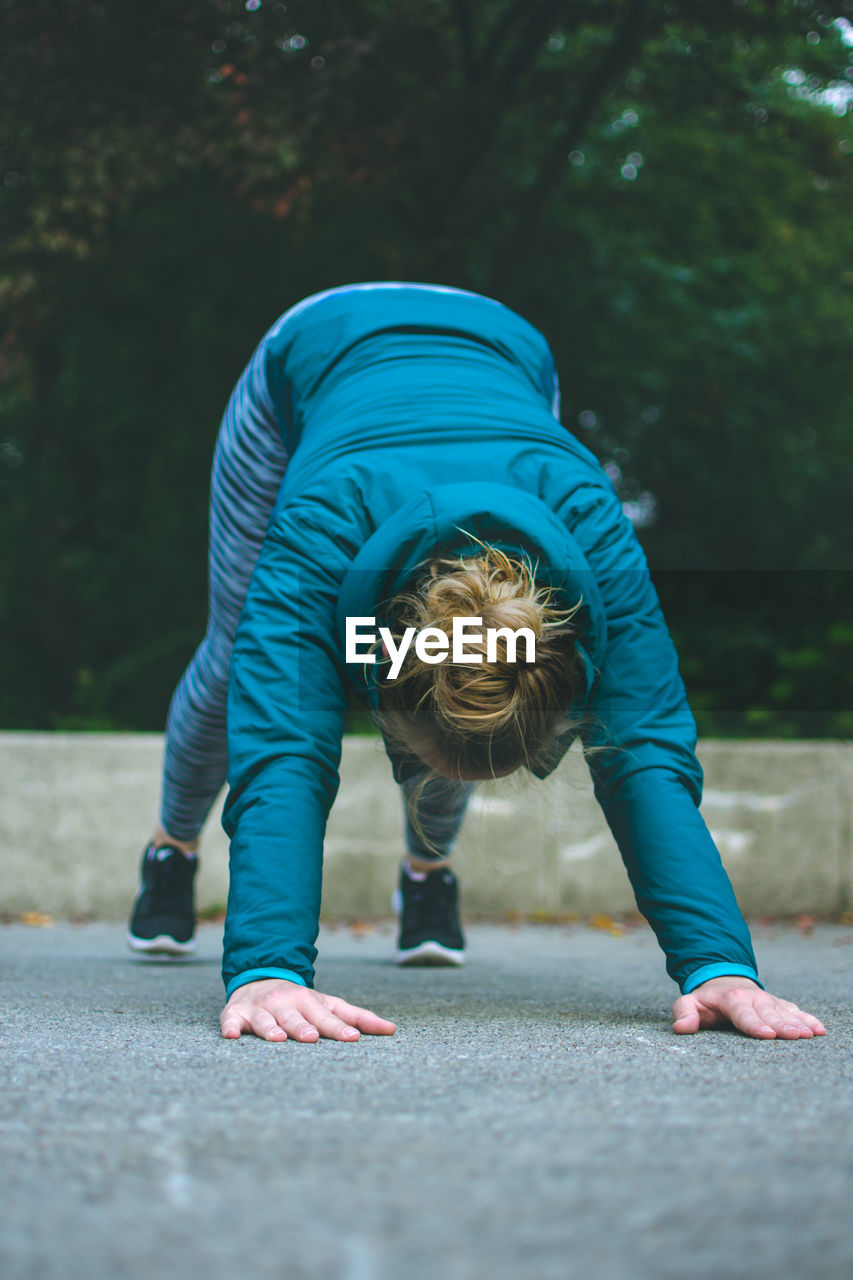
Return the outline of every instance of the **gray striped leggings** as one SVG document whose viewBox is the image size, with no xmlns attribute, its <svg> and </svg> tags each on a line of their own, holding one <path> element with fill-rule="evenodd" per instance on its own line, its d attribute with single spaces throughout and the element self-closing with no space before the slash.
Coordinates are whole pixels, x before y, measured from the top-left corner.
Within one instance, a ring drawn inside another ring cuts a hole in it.
<svg viewBox="0 0 853 1280">
<path fill-rule="evenodd" d="M 160 818 L 166 833 L 179 840 L 195 840 L 227 776 L 226 709 L 229 668 L 236 629 L 251 576 L 287 466 L 287 458 L 262 369 L 263 342 L 237 383 L 225 411 L 216 446 L 211 477 L 209 557 L 209 616 L 206 634 L 173 694 L 168 716 Z M 451 853 L 474 784 L 433 777 L 425 784 L 418 800 L 417 833 L 409 820 L 408 801 L 423 775 L 402 782 L 407 846 L 411 854 L 424 859 L 438 859 Z M 305 308 L 330 293 L 345 293 L 353 289 L 395 287 L 388 284 L 348 286 L 310 297 L 283 315 L 270 332 L 279 333 L 282 326 L 294 323 Z"/>
</svg>

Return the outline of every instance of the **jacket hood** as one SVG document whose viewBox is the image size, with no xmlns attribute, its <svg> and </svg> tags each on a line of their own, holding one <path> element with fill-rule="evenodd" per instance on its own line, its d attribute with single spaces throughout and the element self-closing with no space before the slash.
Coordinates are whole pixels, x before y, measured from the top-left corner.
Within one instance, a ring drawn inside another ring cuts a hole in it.
<svg viewBox="0 0 853 1280">
<path fill-rule="evenodd" d="M 478 554 L 480 542 L 493 545 L 511 555 L 524 556 L 532 564 L 537 581 L 555 589 L 567 608 L 581 602 L 576 618 L 580 634 L 577 650 L 585 671 L 588 696 L 607 647 L 605 612 L 595 578 L 577 542 L 544 502 L 531 493 L 500 483 L 466 483 L 445 484 L 417 493 L 374 531 L 357 553 L 342 583 L 337 603 L 337 624 L 343 654 L 347 617 L 374 616 L 381 622 L 384 605 L 410 584 L 418 568 L 441 556 Z M 357 692 L 376 707 L 375 665 L 349 663 L 344 667 Z"/>
</svg>

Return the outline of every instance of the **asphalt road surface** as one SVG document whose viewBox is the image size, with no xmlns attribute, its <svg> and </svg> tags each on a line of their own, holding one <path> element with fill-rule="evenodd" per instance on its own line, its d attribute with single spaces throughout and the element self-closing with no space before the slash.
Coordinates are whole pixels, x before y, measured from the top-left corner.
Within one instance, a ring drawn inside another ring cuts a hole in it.
<svg viewBox="0 0 853 1280">
<path fill-rule="evenodd" d="M 851 1013 L 852 928 L 822 925 L 807 936 L 788 926 L 762 926 L 753 932 L 765 984 L 823 1019 L 829 1035 L 806 1042 L 752 1041 L 729 1031 L 674 1037 L 669 1012 L 675 992 L 653 938 L 644 927 L 618 937 L 582 926 L 470 927 L 468 965 L 461 971 L 395 969 L 390 926 L 359 933 L 343 928 L 323 933 L 317 985 L 397 1020 L 395 1037 L 313 1045 L 220 1039 L 219 927 L 202 928 L 199 957 L 191 962 L 144 962 L 125 953 L 123 929 L 113 925 L 28 927 L 0 926 L 0 1273 L 8 1280 L 142 1280 L 292 1277 L 316 1280 L 587 1280 L 683 1280 L 687 1277 L 845 1280 L 853 1274 L 853 1020 Z"/>
</svg>

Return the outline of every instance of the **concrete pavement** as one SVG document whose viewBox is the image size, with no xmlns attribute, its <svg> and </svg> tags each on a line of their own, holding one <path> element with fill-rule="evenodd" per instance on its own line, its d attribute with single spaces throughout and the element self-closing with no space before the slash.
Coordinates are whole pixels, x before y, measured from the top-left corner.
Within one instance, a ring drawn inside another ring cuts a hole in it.
<svg viewBox="0 0 853 1280">
<path fill-rule="evenodd" d="M 764 981 L 825 1020 L 829 1036 L 804 1042 L 757 1042 L 723 1031 L 676 1039 L 670 1030 L 671 985 L 655 941 L 644 925 L 618 937 L 584 927 L 478 926 L 469 929 L 470 961 L 462 971 L 399 970 L 390 964 L 391 926 L 360 934 L 343 927 L 322 935 L 318 984 L 398 1020 L 395 1037 L 309 1046 L 219 1039 L 219 928 L 202 928 L 199 958 L 192 963 L 140 962 L 125 954 L 121 926 L 0 927 L 0 1073 L 0 1271 L 7 1280 L 215 1280 L 236 1275 L 324 1280 L 573 1280 L 682 1280 L 686 1277 L 839 1280 L 853 1274 L 853 1015 L 851 1009 L 852 928 L 820 926 L 808 937 L 784 926 L 753 931 Z"/>
</svg>

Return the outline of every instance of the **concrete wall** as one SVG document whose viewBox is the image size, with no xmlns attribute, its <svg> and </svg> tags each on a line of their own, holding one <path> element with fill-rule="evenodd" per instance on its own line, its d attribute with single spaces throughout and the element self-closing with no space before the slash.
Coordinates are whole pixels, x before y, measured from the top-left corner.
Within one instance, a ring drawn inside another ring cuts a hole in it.
<svg viewBox="0 0 853 1280">
<path fill-rule="evenodd" d="M 138 857 L 156 811 L 162 741 L 156 735 L 47 734 L 0 733 L 0 914 L 40 911 L 59 917 L 124 918 L 135 888 Z M 832 916 L 850 908 L 853 861 L 853 743 L 703 742 L 699 753 L 707 775 L 703 811 L 746 913 L 765 915 L 807 912 Z M 508 913 L 618 913 L 634 907 L 624 868 L 595 801 L 583 759 L 574 749 L 554 776 L 543 783 L 512 778 L 480 786 L 473 801 L 456 859 L 467 915 L 501 918 Z M 330 918 L 387 915 L 401 847 L 401 806 L 379 741 L 356 737 L 345 739 L 341 788 L 328 829 L 323 913 Z M 227 895 L 227 843 L 215 813 L 204 834 L 198 905 L 203 909 L 224 903 Z"/>
</svg>

